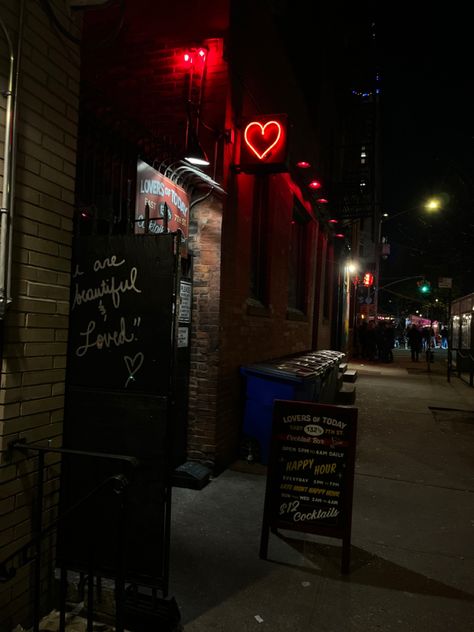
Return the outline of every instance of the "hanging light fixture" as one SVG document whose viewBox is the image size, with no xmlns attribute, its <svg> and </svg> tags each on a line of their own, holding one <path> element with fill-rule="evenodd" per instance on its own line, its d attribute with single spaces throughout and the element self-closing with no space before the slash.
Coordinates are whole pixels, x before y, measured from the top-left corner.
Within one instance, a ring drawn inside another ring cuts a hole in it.
<svg viewBox="0 0 474 632">
<path fill-rule="evenodd" d="M 210 162 L 205 152 L 200 144 L 196 133 L 194 129 L 190 126 L 187 140 L 187 144 L 184 159 L 190 163 L 194 165 L 201 166 L 209 166 Z"/>
<path fill-rule="evenodd" d="M 188 84 L 187 113 L 187 119 L 184 160 L 196 166 L 209 166 L 210 162 L 206 154 L 199 141 L 199 127 L 203 88 L 205 77 L 207 54 L 207 50 L 204 46 L 197 49 L 192 49 L 185 51 L 183 59 L 188 68 Z M 193 81 L 195 77 L 195 65 L 198 65 L 199 75 L 198 83 L 199 87 L 197 102 L 193 101 Z"/>
</svg>

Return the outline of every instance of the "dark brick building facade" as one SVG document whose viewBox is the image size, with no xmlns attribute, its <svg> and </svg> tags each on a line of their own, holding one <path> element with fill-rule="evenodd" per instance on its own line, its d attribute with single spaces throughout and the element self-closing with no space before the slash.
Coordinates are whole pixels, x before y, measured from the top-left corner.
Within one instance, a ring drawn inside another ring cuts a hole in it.
<svg viewBox="0 0 474 632">
<path fill-rule="evenodd" d="M 337 117 L 329 106 L 324 117 L 311 115 L 288 56 L 287 46 L 273 20 L 273 3 L 218 0 L 186 0 L 167 6 L 153 0 L 106 4 L 104 8 L 75 14 L 66 0 L 50 2 L 60 26 L 83 43 L 69 39 L 36 4 L 28 6 L 21 74 L 19 144 L 16 191 L 18 214 L 14 221 L 13 298 L 4 325 L 0 414 L 2 513 L 0 552 L 4 557 L 29 538 L 31 527 L 30 503 L 37 474 L 35 461 L 12 458 L 7 446 L 12 439 L 47 440 L 54 446 L 61 446 L 68 326 L 72 234 L 85 228 L 83 218 L 91 214 L 104 233 L 131 230 L 138 157 L 178 180 L 190 195 L 189 259 L 182 266 L 192 273 L 192 318 L 187 377 L 180 395 L 187 403 L 186 458 L 213 463 L 218 472 L 237 458 L 243 429 L 241 365 L 336 344 L 338 285 L 341 246 L 325 202 L 336 148 Z M 288 157 L 285 171 L 248 173 L 239 168 L 244 119 L 265 114 L 288 116 Z M 31 581 L 26 568 L 11 583 L 0 587 L 0 610 L 8 625 L 26 621 L 31 602 Z M 195 130 L 212 163 L 203 173 L 180 171 L 189 129 Z M 46 504 L 53 518 L 57 507 L 58 458 L 47 461 Z M 20 3 L 0 0 L 1 16 L 16 37 Z M 192 69 L 184 62 L 184 52 L 206 48 L 205 67 L 198 60 Z M 313 191 L 308 186 L 312 178 L 322 181 L 321 189 Z M 307 170 L 297 166 L 301 160 L 312 164 Z M 54 565 L 52 548 L 47 563 Z M 323 148 L 321 138 L 332 139 Z"/>
<path fill-rule="evenodd" d="M 190 248 L 193 262 L 193 315 L 189 380 L 188 458 L 214 462 L 220 470 L 237 456 L 241 435 L 242 413 L 240 365 L 331 345 L 334 268 L 331 226 L 307 185 L 314 171 L 297 169 L 296 162 L 304 159 L 323 170 L 313 122 L 267 3 L 187 2 L 175 8 L 168 6 L 165 18 L 154 4 L 143 2 L 126 9 L 124 27 L 113 45 L 98 51 L 87 48 L 113 21 L 113 12 L 86 16 L 83 52 L 83 102 L 92 104 L 99 116 L 103 109 L 111 119 L 130 119 L 164 142 L 152 156 L 154 165 L 175 160 L 184 148 L 188 112 L 197 125 L 199 140 L 213 163 L 205 171 L 220 183 L 227 195 L 215 197 L 214 193 L 198 204 L 192 201 Z M 289 121 L 289 156 L 287 173 L 247 174 L 238 169 L 243 119 L 265 113 L 286 113 Z M 299 269 L 290 271 L 291 231 L 295 224 L 295 204 L 299 209 L 304 252 L 300 253 Z M 297 306 L 289 305 L 289 290 L 295 274 L 304 274 L 303 298 Z M 183 58 L 185 51 L 206 48 L 205 68 L 198 58 L 190 71 Z M 260 266 L 261 295 L 256 295 L 251 286 L 256 264 Z M 262 213 L 260 244 L 255 244 L 255 213 Z M 265 189 L 262 209 L 256 201 L 261 187 Z M 262 23 L 265 27 L 265 46 L 260 46 Z M 203 190 L 195 192 L 194 199 L 201 197 Z"/>
</svg>

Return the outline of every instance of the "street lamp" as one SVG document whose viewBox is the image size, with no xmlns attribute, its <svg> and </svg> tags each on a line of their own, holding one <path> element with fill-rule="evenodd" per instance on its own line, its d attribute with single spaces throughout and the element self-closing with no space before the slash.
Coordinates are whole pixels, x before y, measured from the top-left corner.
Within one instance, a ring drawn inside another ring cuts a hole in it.
<svg viewBox="0 0 474 632">
<path fill-rule="evenodd" d="M 437 197 L 433 197 L 426 200 L 422 207 L 428 212 L 434 212 L 438 211 L 442 209 L 442 200 Z M 392 215 L 386 212 L 382 213 L 382 216 L 380 222 L 381 223 L 392 220 L 402 215 L 419 209 L 419 206 L 414 206 L 399 212 Z"/>
<path fill-rule="evenodd" d="M 437 198 L 431 198 L 425 203 L 424 207 L 426 211 L 431 212 L 435 212 L 441 209 L 442 205 L 441 199 Z"/>
<path fill-rule="evenodd" d="M 376 286 L 374 295 L 375 311 L 376 317 L 378 313 L 378 288 L 380 280 L 380 260 L 385 254 L 383 251 L 384 246 L 388 251 L 387 244 L 383 242 L 382 233 L 382 227 L 383 223 L 390 221 L 402 215 L 419 209 L 419 206 L 415 206 L 391 215 L 387 212 L 383 212 L 379 220 L 378 233 L 378 242 L 377 246 L 378 250 L 376 257 Z M 422 206 L 426 211 L 432 213 L 442 209 L 443 204 L 441 199 L 437 197 L 431 197 L 425 201 L 425 202 Z"/>
</svg>

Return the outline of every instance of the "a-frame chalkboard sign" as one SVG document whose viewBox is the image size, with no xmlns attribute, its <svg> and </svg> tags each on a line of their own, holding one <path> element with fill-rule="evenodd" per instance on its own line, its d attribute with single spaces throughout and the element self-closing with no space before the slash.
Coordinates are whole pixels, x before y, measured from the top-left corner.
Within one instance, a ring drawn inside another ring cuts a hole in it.
<svg viewBox="0 0 474 632">
<path fill-rule="evenodd" d="M 296 401 L 275 400 L 274 404 L 271 449 L 268 471 L 260 550 L 260 558 L 267 559 L 270 530 L 274 532 L 279 529 L 304 532 L 342 539 L 342 572 L 349 573 L 353 489 L 357 417 L 357 408 Z"/>
</svg>

